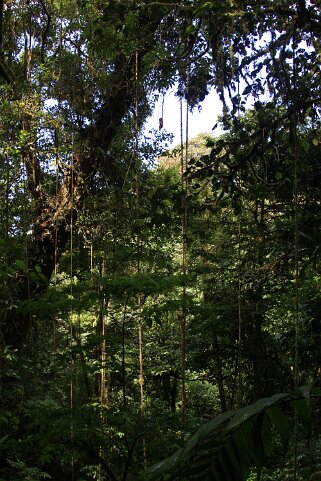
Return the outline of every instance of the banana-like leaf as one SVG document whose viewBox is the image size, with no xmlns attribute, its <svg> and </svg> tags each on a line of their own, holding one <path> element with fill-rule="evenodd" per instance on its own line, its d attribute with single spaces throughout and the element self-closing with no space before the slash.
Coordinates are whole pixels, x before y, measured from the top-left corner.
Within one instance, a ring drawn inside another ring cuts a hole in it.
<svg viewBox="0 0 321 481">
<path fill-rule="evenodd" d="M 187 441 L 185 445 L 170 457 L 149 468 L 146 473 L 148 481 L 165 480 L 206 481 L 245 481 L 251 468 L 255 467 L 260 471 L 271 451 L 275 433 L 279 436 L 285 446 L 288 444 L 292 420 L 286 417 L 281 408 L 285 406 L 294 406 L 306 424 L 310 418 L 310 390 L 306 388 L 301 388 L 292 393 L 281 393 L 259 400 L 253 404 L 240 409 L 225 412 L 204 425 Z M 315 397 L 321 397 L 321 390 L 315 391 L 311 394 Z"/>
</svg>

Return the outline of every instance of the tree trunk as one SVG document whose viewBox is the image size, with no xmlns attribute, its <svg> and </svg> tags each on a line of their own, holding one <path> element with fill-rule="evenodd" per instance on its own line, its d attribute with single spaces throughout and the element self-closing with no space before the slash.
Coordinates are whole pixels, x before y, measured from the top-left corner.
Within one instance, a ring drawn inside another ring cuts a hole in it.
<svg viewBox="0 0 321 481">
<path fill-rule="evenodd" d="M 27 253 L 28 269 L 33 271 L 37 265 L 49 281 L 53 273 L 55 265 L 64 251 L 69 238 L 71 220 L 74 225 L 79 211 L 90 188 L 91 182 L 98 169 L 108 170 L 108 157 L 104 154 L 109 148 L 118 131 L 124 117 L 133 102 L 135 93 L 135 81 L 134 60 L 120 56 L 115 63 L 116 67 L 110 78 L 109 94 L 105 99 L 104 105 L 96 112 L 96 122 L 80 133 L 76 142 L 79 152 L 73 152 L 72 166 L 65 170 L 63 180 L 57 193 L 45 202 L 41 190 L 41 182 L 42 174 L 39 161 L 34 155 L 32 149 L 24 153 L 24 157 L 28 179 L 28 189 L 35 202 L 34 223 L 33 233 L 28 240 Z M 30 330 L 30 316 L 14 313 L 5 319 L 2 329 L 3 343 L 18 350 L 24 342 Z M 19 300 L 26 300 L 46 289 L 46 284 L 40 285 L 32 281 L 28 275 L 19 274 L 19 279 L 17 296 Z"/>
<path fill-rule="evenodd" d="M 0 0 L 0 59 L 2 59 L 3 55 L 3 12 L 4 4 L 3 0 Z"/>
<path fill-rule="evenodd" d="M 228 411 L 227 410 L 227 405 L 225 391 L 224 386 L 224 382 L 223 369 L 221 357 L 219 347 L 218 336 L 216 330 L 214 330 L 213 333 L 213 337 L 212 339 L 214 351 L 214 357 L 216 368 L 216 374 L 215 372 L 218 387 L 221 406 L 222 412 Z"/>
<path fill-rule="evenodd" d="M 252 338 L 253 346 L 253 367 L 254 395 L 255 399 L 259 399 L 264 393 L 262 376 L 263 372 L 263 350 L 262 327 L 263 316 L 261 311 L 262 307 L 263 291 L 264 280 L 263 277 L 262 268 L 264 264 L 265 238 L 265 207 L 264 200 L 260 201 L 256 201 L 255 210 L 255 218 L 257 229 L 256 235 L 257 251 L 256 263 L 259 270 L 259 278 L 256 280 L 257 284 L 251 303 L 252 307 L 252 324 L 253 334 Z"/>
</svg>

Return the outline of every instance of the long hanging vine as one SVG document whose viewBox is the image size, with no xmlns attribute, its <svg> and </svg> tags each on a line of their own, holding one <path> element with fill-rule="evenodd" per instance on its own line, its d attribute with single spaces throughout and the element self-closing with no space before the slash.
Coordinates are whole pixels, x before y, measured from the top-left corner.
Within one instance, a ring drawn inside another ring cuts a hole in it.
<svg viewBox="0 0 321 481">
<path fill-rule="evenodd" d="M 189 72 L 187 68 L 186 89 L 186 107 L 185 152 L 184 149 L 183 116 L 183 103 L 181 98 L 180 105 L 180 119 L 181 155 L 180 159 L 181 163 L 181 178 L 182 186 L 181 209 L 181 225 L 182 247 L 181 256 L 182 254 L 182 272 L 184 280 L 183 284 L 182 301 L 182 309 L 180 317 L 181 345 L 181 370 L 182 384 L 181 388 L 182 414 L 183 418 L 185 417 L 187 405 L 186 386 L 186 285 L 187 263 L 187 181 L 184 176 L 188 160 L 188 150 L 189 108 L 188 99 L 189 77 Z"/>
<path fill-rule="evenodd" d="M 74 270 L 73 261 L 73 237 L 74 233 L 73 216 L 73 209 L 74 201 L 73 194 L 74 178 L 73 149 L 74 147 L 72 138 L 71 167 L 70 165 L 71 173 L 71 190 L 70 213 L 70 281 L 70 293 L 71 305 L 69 327 L 69 347 L 72 351 L 74 333 L 73 322 L 73 268 Z M 70 371 L 70 401 L 71 417 L 73 417 L 73 413 L 75 406 L 75 385 L 74 381 L 75 367 L 73 356 L 71 356 Z M 71 466 L 71 477 L 72 481 L 76 480 L 75 479 L 75 467 L 74 456 L 72 453 Z M 74 437 L 74 428 L 73 419 L 71 419 L 71 442 L 73 445 Z"/>
<path fill-rule="evenodd" d="M 135 66 L 135 87 L 136 91 L 135 98 L 135 149 L 136 171 L 136 218 L 139 219 L 140 196 L 139 185 L 140 180 L 139 169 L 140 168 L 138 156 L 138 146 L 139 124 L 139 102 L 138 79 L 138 51 L 136 51 Z M 140 289 L 137 292 L 138 320 L 138 331 L 139 353 L 139 370 L 140 374 L 139 378 L 140 390 L 140 404 L 141 414 L 144 415 L 144 383 L 143 360 L 143 336 L 141 318 L 142 303 Z M 140 255 L 141 253 L 141 243 L 138 235 L 137 238 L 137 250 L 138 254 L 137 261 L 137 274 L 140 275 L 141 265 Z"/>
<path fill-rule="evenodd" d="M 295 261 L 294 284 L 294 330 L 295 334 L 294 343 L 294 382 L 295 388 L 299 388 L 299 339 L 300 305 L 299 290 L 300 286 L 299 265 L 299 178 L 298 137 L 297 126 L 298 122 L 297 111 L 297 66 L 296 53 L 297 43 L 295 29 L 293 33 L 292 46 L 293 83 L 293 112 L 290 126 L 292 139 L 293 153 L 293 177 L 294 175 L 293 186 L 294 214 L 294 257 Z M 294 415 L 294 449 L 293 472 L 293 480 L 297 481 L 298 473 L 298 412 L 295 408 Z"/>
<path fill-rule="evenodd" d="M 9 236 L 9 226 L 10 206 L 10 202 L 9 198 L 10 192 L 10 166 L 9 157 L 7 153 L 5 155 L 6 183 L 5 202 L 5 237 L 8 242 Z M 8 256 L 6 256 L 6 265 L 8 265 Z"/>
<path fill-rule="evenodd" d="M 57 117 L 56 123 L 54 131 L 54 144 L 55 166 L 56 170 L 55 175 L 55 194 L 56 198 L 58 197 L 59 187 L 59 176 L 60 162 L 61 160 L 60 155 L 60 139 L 61 121 L 60 117 L 61 113 L 61 103 L 60 92 L 61 78 L 62 68 L 61 55 L 59 55 L 58 63 L 59 61 L 58 71 L 57 82 L 59 86 L 58 94 Z M 54 233 L 54 269 L 53 273 L 54 277 L 54 283 L 55 291 L 57 288 L 58 262 L 58 225 L 56 223 Z M 62 10 L 62 0 L 60 0 L 59 11 L 60 18 L 59 21 L 59 47 L 61 53 L 62 49 L 63 24 L 61 12 Z M 56 328 L 56 322 L 54 319 L 53 324 L 53 338 L 54 348 L 56 352 L 57 335 Z"/>
<path fill-rule="evenodd" d="M 242 244 L 241 246 L 242 238 L 242 206 L 238 216 L 238 240 L 237 263 L 237 277 L 238 301 L 237 330 L 237 348 L 235 373 L 236 395 L 236 401 L 239 407 L 242 403 L 243 392 L 242 387 L 242 372 L 241 367 L 242 345 L 243 316 L 242 309 Z M 239 120 L 240 114 L 240 81 L 239 74 L 237 71 L 237 92 L 238 102 L 237 115 Z M 240 168 L 239 179 L 240 189 L 242 189 L 242 165 Z M 234 398 L 230 404 L 233 405 Z"/>
<path fill-rule="evenodd" d="M 238 222 L 238 250 L 237 254 L 238 260 L 238 305 L 237 328 L 237 352 L 236 356 L 237 358 L 235 372 L 235 379 L 237 387 L 236 394 L 237 406 L 242 404 L 243 391 L 242 393 L 242 375 L 241 366 L 242 344 L 242 325 L 243 321 L 242 312 L 242 261 L 241 254 L 242 246 L 241 248 L 242 234 L 242 215 L 240 211 Z M 233 402 L 230 403 L 233 405 Z"/>
<path fill-rule="evenodd" d="M 136 186 L 135 190 L 136 196 L 136 220 L 139 221 L 140 217 L 140 165 L 138 153 L 139 147 L 139 74 L 139 61 L 138 50 L 136 50 L 135 61 L 135 145 L 136 179 Z M 142 300 L 139 288 L 137 291 L 138 329 L 138 339 L 139 361 L 139 374 L 140 396 L 140 408 L 141 416 L 145 415 L 144 384 L 143 348 L 143 338 L 142 315 Z M 137 257 L 136 273 L 139 275 L 141 271 L 141 240 L 138 234 L 137 235 L 136 241 Z M 146 440 L 144 436 L 142 439 L 143 449 L 143 459 L 145 465 L 147 462 Z"/>
<path fill-rule="evenodd" d="M 75 200 L 74 196 L 75 182 L 75 149 L 74 134 L 72 131 L 71 138 L 70 172 L 70 188 L 71 192 L 70 197 L 70 296 L 71 300 L 70 321 L 70 350 L 72 350 L 74 343 L 74 339 L 76 339 L 80 332 L 76 332 L 73 324 L 74 312 L 73 308 L 74 298 L 74 216 Z M 70 393 L 71 423 L 71 442 L 73 445 L 74 439 L 74 426 L 73 417 L 77 402 L 77 363 L 78 357 L 74 357 L 73 353 L 71 356 L 70 375 Z M 72 71 L 73 73 L 71 90 L 72 100 L 74 103 L 76 78 L 76 65 L 74 60 L 72 67 Z M 73 449 L 71 463 L 71 477 L 72 481 L 76 481 L 77 474 L 76 469 L 74 450 Z M 78 324 L 78 331 L 80 326 Z"/>
<path fill-rule="evenodd" d="M 101 365 L 100 374 L 100 402 L 102 410 L 102 420 L 103 418 L 103 410 L 107 405 L 108 396 L 107 385 L 107 354 L 106 331 L 106 312 L 108 305 L 108 299 L 106 299 L 106 293 L 102 292 L 101 306 L 100 311 L 100 324 L 101 329 L 100 334 L 102 338 L 101 346 L 100 361 Z M 101 273 L 102 277 L 106 275 L 106 269 L 105 248 L 103 255 Z"/>
</svg>

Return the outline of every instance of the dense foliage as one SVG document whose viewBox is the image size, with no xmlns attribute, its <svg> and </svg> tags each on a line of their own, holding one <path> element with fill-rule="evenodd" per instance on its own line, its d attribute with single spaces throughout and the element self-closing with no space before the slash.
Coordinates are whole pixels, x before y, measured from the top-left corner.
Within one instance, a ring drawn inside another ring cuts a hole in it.
<svg viewBox="0 0 321 481">
<path fill-rule="evenodd" d="M 321 470 L 320 445 L 321 332 L 319 322 L 321 302 L 321 268 L 320 255 L 321 197 L 320 60 L 321 14 L 319 1 L 241 0 L 134 1 L 0 0 L 0 390 L 0 481 L 75 480 L 184 480 L 319 479 Z M 143 127 L 156 102 L 170 88 L 175 89 L 184 111 L 196 109 L 211 89 L 217 90 L 222 103 L 220 137 L 204 134 L 169 149 L 170 134 L 162 130 L 147 133 Z"/>
</svg>

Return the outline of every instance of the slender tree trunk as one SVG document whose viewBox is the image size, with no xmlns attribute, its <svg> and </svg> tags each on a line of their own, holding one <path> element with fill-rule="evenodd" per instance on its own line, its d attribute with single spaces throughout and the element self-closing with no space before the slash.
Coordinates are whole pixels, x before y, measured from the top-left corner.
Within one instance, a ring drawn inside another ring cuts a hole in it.
<svg viewBox="0 0 321 481">
<path fill-rule="evenodd" d="M 181 208 L 181 232 L 182 240 L 181 255 L 182 273 L 185 280 L 187 272 L 187 182 L 184 178 L 184 172 L 185 174 L 188 158 L 188 107 L 187 105 L 186 122 L 186 140 L 185 151 L 184 153 L 183 130 L 183 105 L 181 99 L 180 110 L 181 136 L 181 179 L 182 185 Z M 186 385 L 186 308 L 185 304 L 186 300 L 186 287 L 184 279 L 182 298 L 183 305 L 181 313 L 179 315 L 179 320 L 181 335 L 181 379 L 182 377 L 181 385 L 182 413 L 183 419 L 185 418 L 187 406 Z"/>
<path fill-rule="evenodd" d="M 4 0 L 0 0 L 0 60 L 2 60 L 3 56 L 3 27 L 4 9 Z"/>
<path fill-rule="evenodd" d="M 100 398 L 102 407 L 106 407 L 108 399 L 107 380 L 107 355 L 106 348 L 107 350 L 106 339 L 106 316 L 104 312 L 106 308 L 106 302 L 104 298 L 102 307 L 101 322 L 102 329 L 101 330 L 102 339 L 101 348 L 101 362 L 100 385 Z"/>
<path fill-rule="evenodd" d="M 9 202 L 10 182 L 10 172 L 9 159 L 7 155 L 5 156 L 6 170 L 6 192 L 5 219 L 5 236 L 8 241 L 9 235 L 9 212 L 10 206 Z"/>
<path fill-rule="evenodd" d="M 223 366 L 220 354 L 218 336 L 217 337 L 217 333 L 214 329 L 212 339 L 214 351 L 214 356 L 216 368 L 216 372 L 215 374 L 217 382 L 218 387 L 221 406 L 222 412 L 228 411 L 227 410 L 227 404 L 224 386 Z"/>
<path fill-rule="evenodd" d="M 4 36 L 4 0 L 0 0 L 0 81 L 5 80 L 8 84 L 11 83 L 11 79 L 7 71 L 5 60 L 4 48 L 3 44 Z M 10 55 L 10 51 L 8 57 L 9 60 Z"/>
<path fill-rule="evenodd" d="M 262 328 L 261 326 L 262 322 L 262 318 L 259 312 L 255 312 L 252 314 L 253 330 L 253 369 L 254 391 L 254 395 L 255 399 L 259 399 L 262 395 L 263 391 L 262 382 Z"/>
<path fill-rule="evenodd" d="M 262 320 L 262 311 L 263 279 L 259 278 L 257 281 L 258 285 L 255 292 L 253 293 L 252 302 L 253 344 L 253 367 L 254 389 L 254 395 L 256 399 L 262 397 L 264 389 L 262 384 L 263 364 L 262 366 L 263 358 Z M 264 201 L 256 201 L 255 212 L 255 218 L 257 226 L 256 243 L 257 241 L 257 250 L 256 267 L 259 272 L 258 276 L 263 276 L 262 269 L 264 261 L 265 239 L 265 206 Z"/>
</svg>

